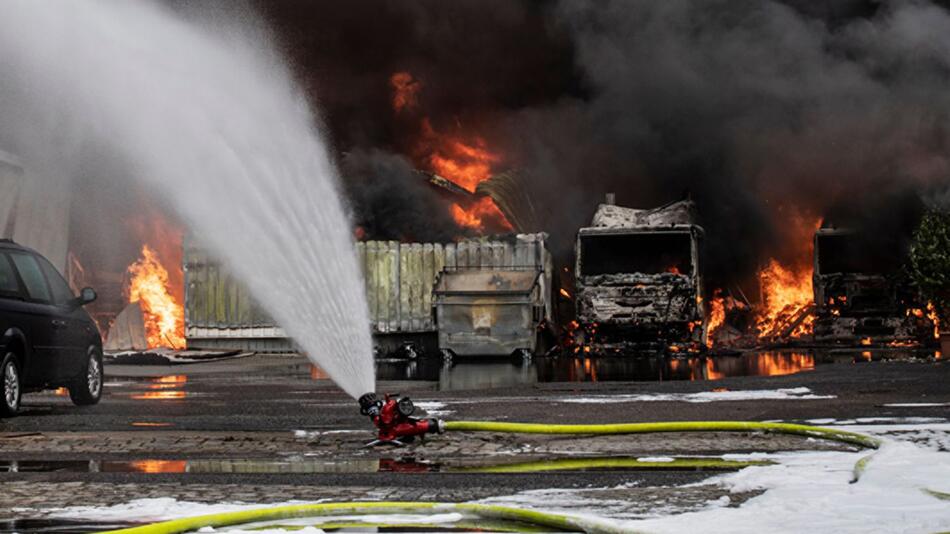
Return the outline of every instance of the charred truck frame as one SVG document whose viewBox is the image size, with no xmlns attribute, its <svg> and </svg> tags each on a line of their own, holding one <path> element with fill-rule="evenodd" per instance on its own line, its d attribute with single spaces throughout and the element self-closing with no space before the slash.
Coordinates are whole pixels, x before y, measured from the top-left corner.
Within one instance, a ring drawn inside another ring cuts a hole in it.
<svg viewBox="0 0 950 534">
<path fill-rule="evenodd" d="M 867 245 L 869 237 L 863 237 L 852 229 L 828 227 L 817 230 L 815 235 L 813 284 L 816 313 L 814 331 L 815 341 L 853 344 L 860 341 L 865 344 L 886 342 L 909 343 L 925 343 L 932 337 L 933 325 L 921 311 L 923 307 L 901 267 L 903 256 L 891 250 L 881 251 Z"/>
<path fill-rule="evenodd" d="M 704 311 L 701 304 L 702 286 L 700 254 L 703 229 L 695 223 L 694 207 L 691 201 L 679 201 L 656 209 L 642 210 L 619 207 L 609 203 L 600 205 L 590 227 L 579 229 L 575 249 L 575 302 L 578 324 L 574 340 L 584 351 L 600 354 L 623 353 L 630 350 L 697 351 L 705 347 Z"/>
</svg>

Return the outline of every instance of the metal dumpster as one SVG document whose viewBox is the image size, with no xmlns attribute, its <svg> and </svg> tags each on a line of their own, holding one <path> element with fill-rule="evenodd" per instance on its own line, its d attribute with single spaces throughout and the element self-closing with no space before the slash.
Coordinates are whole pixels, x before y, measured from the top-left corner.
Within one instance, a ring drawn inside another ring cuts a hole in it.
<svg viewBox="0 0 950 534">
<path fill-rule="evenodd" d="M 544 318 L 544 300 L 540 270 L 487 270 L 441 271 L 434 290 L 439 349 L 460 356 L 504 356 L 523 351 L 533 353 L 538 346 L 539 326 Z"/>
</svg>

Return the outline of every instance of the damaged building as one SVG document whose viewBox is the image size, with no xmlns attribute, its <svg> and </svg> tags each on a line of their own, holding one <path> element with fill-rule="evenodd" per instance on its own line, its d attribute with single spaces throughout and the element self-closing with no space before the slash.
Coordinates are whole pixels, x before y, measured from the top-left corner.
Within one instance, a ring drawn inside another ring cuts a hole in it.
<svg viewBox="0 0 950 534">
<path fill-rule="evenodd" d="M 700 349 L 704 344 L 700 250 L 703 229 L 695 223 L 694 204 L 687 199 L 649 210 L 618 207 L 608 197 L 608 203 L 599 206 L 589 227 L 578 230 L 575 252 L 575 279 L 577 327 L 574 341 L 588 352 L 611 353 L 634 349 L 654 348 L 661 350 Z"/>
</svg>

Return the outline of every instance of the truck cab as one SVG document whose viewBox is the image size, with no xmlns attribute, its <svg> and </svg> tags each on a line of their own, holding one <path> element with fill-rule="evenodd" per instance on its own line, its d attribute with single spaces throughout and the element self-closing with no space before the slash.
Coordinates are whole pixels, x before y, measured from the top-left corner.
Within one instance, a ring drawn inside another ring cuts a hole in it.
<svg viewBox="0 0 950 534">
<path fill-rule="evenodd" d="M 600 206 L 591 226 L 579 230 L 575 248 L 575 272 L 577 327 L 575 339 L 588 352 L 608 354 L 642 350 L 698 350 L 704 345 L 700 251 L 703 229 L 692 222 L 692 202 L 682 201 L 652 210 L 638 210 L 606 204 Z"/>
<path fill-rule="evenodd" d="M 892 251 L 881 251 L 867 244 L 870 238 L 848 228 L 825 227 L 815 233 L 813 289 L 816 307 L 816 319 L 814 331 L 816 341 L 838 343 L 875 342 L 916 343 L 926 341 L 934 326 L 922 313 L 913 313 L 924 308 L 901 268 L 902 256 Z"/>
</svg>

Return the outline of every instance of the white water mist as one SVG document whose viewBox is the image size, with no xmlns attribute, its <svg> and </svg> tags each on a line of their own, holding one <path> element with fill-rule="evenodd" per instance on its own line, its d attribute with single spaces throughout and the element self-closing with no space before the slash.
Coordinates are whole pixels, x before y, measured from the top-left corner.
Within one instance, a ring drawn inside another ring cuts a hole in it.
<svg viewBox="0 0 950 534">
<path fill-rule="evenodd" d="M 249 288 L 256 299 L 319 366 L 353 397 L 375 389 L 367 306 L 348 222 L 338 193 L 338 179 L 308 105 L 264 35 L 251 40 L 186 22 L 161 6 L 145 2 L 103 1 L 38 2 L 34 0 L 4 0 L 0 5 L 0 132 L 34 172 L 31 179 L 68 180 L 79 159 L 101 157 L 126 162 L 128 178 L 144 180 L 151 190 L 161 193 L 202 242 Z"/>
</svg>

